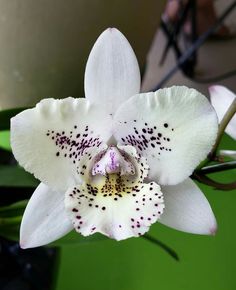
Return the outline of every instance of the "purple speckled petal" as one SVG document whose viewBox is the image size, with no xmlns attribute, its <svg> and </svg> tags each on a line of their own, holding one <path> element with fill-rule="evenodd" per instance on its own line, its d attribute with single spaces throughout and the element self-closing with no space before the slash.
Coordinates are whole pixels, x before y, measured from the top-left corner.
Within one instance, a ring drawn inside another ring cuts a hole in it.
<svg viewBox="0 0 236 290">
<path fill-rule="evenodd" d="M 24 111 L 16 116 L 11 121 L 11 143 L 13 151 L 15 157 L 24 168 L 50 187 L 57 190 L 65 191 L 70 187 L 80 182 L 80 174 L 82 167 L 80 160 L 84 155 L 89 154 L 88 160 L 91 160 L 93 156 L 93 148 L 96 155 L 98 150 L 102 150 L 106 148 L 106 143 L 111 135 L 111 117 L 105 114 L 101 106 L 99 107 L 90 104 L 88 100 L 82 99 L 67 98 L 62 100 L 46 99 L 37 104 L 35 108 Z"/>
<path fill-rule="evenodd" d="M 123 184 L 121 188 L 118 181 L 112 186 L 112 181 L 108 179 L 105 186 L 99 188 L 99 187 L 88 185 L 79 185 L 68 190 L 66 194 L 65 203 L 66 211 L 72 222 L 76 231 L 86 236 L 99 232 L 109 237 L 117 240 L 121 240 L 142 235 L 148 231 L 150 226 L 157 221 L 163 212 L 164 206 L 162 193 L 159 186 L 153 182 L 146 184 L 141 183 L 133 187 Z"/>
<path fill-rule="evenodd" d="M 140 92 L 140 74 L 137 60 L 132 48 L 123 34 L 114 28 L 109 28 L 100 35 L 93 47 L 89 56 L 85 73 L 85 96 L 92 102 L 99 105 L 104 103 L 109 113 L 113 114 L 122 102 L 126 101 L 130 97 Z"/>
<path fill-rule="evenodd" d="M 114 136 L 119 143 L 125 145 L 131 145 L 135 147 L 140 155 L 147 158 L 147 162 L 150 167 L 149 180 L 155 180 L 158 184 L 165 185 L 173 185 L 178 183 L 190 176 L 195 167 L 206 157 L 215 141 L 218 127 L 217 117 L 213 108 L 207 99 L 201 94 L 195 90 L 182 86 L 176 87 L 162 89 L 154 93 L 149 93 L 137 95 L 131 98 L 120 107 L 114 117 L 116 123 L 114 125 Z"/>
</svg>

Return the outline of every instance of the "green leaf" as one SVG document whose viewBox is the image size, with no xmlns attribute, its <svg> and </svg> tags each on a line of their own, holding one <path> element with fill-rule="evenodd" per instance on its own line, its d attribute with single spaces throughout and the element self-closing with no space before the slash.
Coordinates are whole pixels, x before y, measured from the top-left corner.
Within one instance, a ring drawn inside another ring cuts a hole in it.
<svg viewBox="0 0 236 290">
<path fill-rule="evenodd" d="M 87 237 L 85 237 L 77 233 L 76 231 L 72 230 L 70 233 L 58 240 L 50 244 L 50 246 L 59 246 L 75 244 L 86 243 L 99 241 L 103 241 L 108 239 L 107 237 L 98 233 Z"/>
<path fill-rule="evenodd" d="M 8 206 L 0 207 L 0 219 L 3 218 L 7 217 L 22 216 L 26 207 L 28 200 L 21 200 L 23 201 L 19 201 Z"/>
<path fill-rule="evenodd" d="M 10 131 L 8 130 L 4 131 L 1 131 L 0 134 L 0 148 L 5 149 L 3 150 L 11 151 L 10 140 Z"/>
<path fill-rule="evenodd" d="M 13 216 L 15 217 L 10 217 L 0 218 L 0 229 L 5 228 L 5 227 L 8 228 L 10 226 L 15 226 L 20 225 L 22 218 L 22 216 Z"/>
<path fill-rule="evenodd" d="M 19 233 L 20 225 L 22 218 L 22 216 L 16 216 L 18 217 L 0 218 L 0 236 L 2 236 L 2 237 L 16 241 L 19 239 Z"/>
<path fill-rule="evenodd" d="M 29 108 L 25 107 L 23 108 L 17 108 L 11 109 L 0 111 L 0 130 L 9 130 L 10 128 L 10 119 L 22 111 Z"/>
<path fill-rule="evenodd" d="M 27 172 L 22 168 L 18 166 L 4 165 L 0 165 L 0 186 L 9 187 L 36 187 L 39 183 L 34 177 L 33 175 Z"/>
<path fill-rule="evenodd" d="M 19 239 L 19 234 L 20 224 L 16 224 L 18 225 L 14 225 L 6 227 L 0 227 L 0 236 L 14 241 L 18 241 Z"/>
</svg>

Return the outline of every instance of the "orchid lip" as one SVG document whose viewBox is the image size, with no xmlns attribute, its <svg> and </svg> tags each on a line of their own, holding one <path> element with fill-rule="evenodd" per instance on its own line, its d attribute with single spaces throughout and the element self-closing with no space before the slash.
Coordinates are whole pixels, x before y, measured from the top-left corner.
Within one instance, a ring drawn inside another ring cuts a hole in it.
<svg viewBox="0 0 236 290">
<path fill-rule="evenodd" d="M 65 209 L 76 231 L 86 236 L 99 232 L 117 240 L 125 239 L 130 237 L 143 235 L 149 228 L 162 214 L 165 206 L 163 195 L 158 184 L 154 182 L 146 183 L 144 181 L 148 174 L 149 167 L 144 157 L 140 157 L 137 153 L 135 147 L 128 145 L 126 146 L 112 145 L 96 154 L 91 162 L 90 177 L 80 184 L 68 189 L 65 198 Z"/>
</svg>

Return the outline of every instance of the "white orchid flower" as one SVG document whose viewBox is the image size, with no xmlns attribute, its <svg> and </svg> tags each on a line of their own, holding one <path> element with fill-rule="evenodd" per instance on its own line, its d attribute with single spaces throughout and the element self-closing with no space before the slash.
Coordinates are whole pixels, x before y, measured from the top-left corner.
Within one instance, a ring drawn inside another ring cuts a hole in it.
<svg viewBox="0 0 236 290">
<path fill-rule="evenodd" d="M 85 75 L 85 99 L 67 98 L 63 100 L 46 99 L 37 104 L 35 108 L 23 111 L 11 120 L 11 142 L 14 155 L 21 165 L 42 182 L 33 194 L 24 213 L 20 231 L 20 243 L 22 248 L 35 247 L 49 243 L 63 236 L 73 229 L 85 236 L 99 232 L 111 238 L 119 240 L 142 235 L 149 230 L 150 225 L 157 221 L 173 228 L 191 233 L 204 234 L 214 234 L 216 230 L 216 221 L 208 201 L 198 187 L 188 178 L 200 161 L 204 159 L 215 141 L 217 129 L 217 118 L 214 110 L 206 98 L 196 90 L 183 87 L 172 87 L 155 92 L 139 94 L 140 84 L 140 74 L 137 61 L 133 51 L 126 38 L 117 29 L 107 29 L 97 40 L 91 52 L 87 63 Z"/>
<path fill-rule="evenodd" d="M 225 87 L 220 85 L 214 85 L 210 87 L 209 86 L 209 91 L 210 95 L 211 103 L 216 111 L 216 112 L 220 123 L 230 106 L 236 98 L 236 95 L 231 91 Z M 230 121 L 225 130 L 225 132 L 229 135 L 234 139 L 236 139 L 236 113 Z"/>
</svg>

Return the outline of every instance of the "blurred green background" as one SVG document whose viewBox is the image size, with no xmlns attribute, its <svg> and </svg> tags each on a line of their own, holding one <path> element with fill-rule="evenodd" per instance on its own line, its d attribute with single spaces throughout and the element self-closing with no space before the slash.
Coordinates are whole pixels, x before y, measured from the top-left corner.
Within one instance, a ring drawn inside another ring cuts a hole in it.
<svg viewBox="0 0 236 290">
<path fill-rule="evenodd" d="M 212 237 L 188 234 L 174 230 L 158 224 L 152 226 L 150 233 L 176 250 L 180 258 L 178 263 L 157 246 L 141 238 L 134 238 L 120 242 L 109 240 L 75 245 L 69 245 L 61 247 L 61 255 L 56 290 L 78 289 L 85 290 L 99 289 L 106 290 L 152 290 L 157 289 L 168 290 L 172 289 L 177 290 L 207 290 L 211 289 L 218 290 L 236 290 L 236 284 L 236 190 L 228 191 L 220 191 L 212 189 L 206 186 L 200 185 L 209 200 L 218 221 L 218 233 Z M 210 175 L 221 182 L 234 181 L 236 176 L 236 170 L 231 170 L 227 172 Z M 235 148 L 235 141 L 225 135 L 220 148 L 229 149 Z"/>
</svg>

